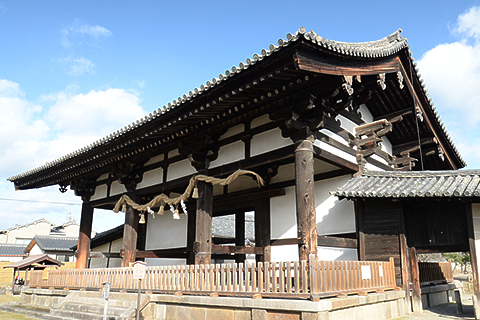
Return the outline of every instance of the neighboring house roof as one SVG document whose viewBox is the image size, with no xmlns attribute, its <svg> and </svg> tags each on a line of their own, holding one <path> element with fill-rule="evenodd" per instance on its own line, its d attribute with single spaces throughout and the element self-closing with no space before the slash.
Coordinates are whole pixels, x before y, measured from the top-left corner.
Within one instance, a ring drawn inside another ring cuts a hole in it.
<svg viewBox="0 0 480 320">
<path fill-rule="evenodd" d="M 29 226 L 41 223 L 47 223 L 51 225 L 52 226 L 54 226 L 55 225 L 51 222 L 43 218 L 39 219 L 38 219 L 32 222 L 27 223 L 22 225 L 17 225 L 13 227 L 8 228 L 1 231 L 0 232 L 1 233 L 7 233 L 10 231 L 22 228 L 25 228 Z"/>
<path fill-rule="evenodd" d="M 295 34 L 287 34 L 287 38 L 278 40 L 278 45 L 271 45 L 257 54 L 222 74 L 216 77 L 165 106 L 121 129 L 85 147 L 44 165 L 11 177 L 7 179 L 15 184 L 16 189 L 30 189 L 59 184 L 63 186 L 79 176 L 88 174 L 109 164 L 124 160 L 125 149 L 132 151 L 156 148 L 161 138 L 181 136 L 178 132 L 188 129 L 193 118 L 200 122 L 199 118 L 209 121 L 212 117 L 212 112 L 201 111 L 213 105 L 218 112 L 218 118 L 224 112 L 226 118 L 233 99 L 236 105 L 250 103 L 251 97 L 248 93 L 241 94 L 239 90 L 226 89 L 227 84 L 233 87 L 237 85 L 235 81 L 253 81 L 248 77 L 250 70 L 256 68 L 261 69 L 288 50 L 294 51 L 298 46 L 303 45 L 309 50 L 314 50 L 343 59 L 348 59 L 363 62 L 370 60 L 380 60 L 403 51 L 402 58 L 405 64 L 413 66 L 415 81 L 414 87 L 418 89 L 425 107 L 434 127 L 441 134 L 442 146 L 445 139 L 445 147 L 452 151 L 453 165 L 458 168 L 464 167 L 466 164 L 453 142 L 430 99 L 416 64 L 412 59 L 406 39 L 402 37 L 400 30 L 380 40 L 360 43 L 348 43 L 329 40 L 301 27 Z M 260 81 L 255 80 L 255 85 L 263 81 L 257 88 L 267 91 L 273 85 L 262 76 Z M 287 75 L 293 79 L 298 76 L 298 69 Z M 259 99 L 264 100 L 263 94 Z"/>
<path fill-rule="evenodd" d="M 78 238 L 70 237 L 48 236 L 35 236 L 31 242 L 30 242 L 25 250 L 28 253 L 34 246 L 36 244 L 44 251 L 63 251 L 70 252 L 72 251 L 71 247 L 78 243 Z"/>
<path fill-rule="evenodd" d="M 232 215 L 213 217 L 212 224 L 212 237 L 217 238 L 235 238 L 235 217 Z M 254 228 L 254 218 L 253 214 L 246 213 L 245 218 L 245 238 L 253 242 L 255 241 Z"/>
<path fill-rule="evenodd" d="M 27 254 L 23 251 L 26 249 L 27 245 L 13 244 L 0 244 L 0 256 L 27 256 Z"/>
<path fill-rule="evenodd" d="M 375 172 L 371 171 L 350 180 L 346 184 L 335 191 L 331 194 L 341 198 L 445 198 L 480 198 L 480 170 L 462 170 L 458 171 L 395 171 Z"/>
<path fill-rule="evenodd" d="M 20 261 L 5 266 L 2 268 L 11 268 L 24 269 L 41 265 L 49 266 L 54 265 L 59 266 L 63 265 L 63 263 L 57 260 L 50 257 L 46 254 L 42 254 L 40 255 L 33 255 L 26 258 Z"/>
</svg>

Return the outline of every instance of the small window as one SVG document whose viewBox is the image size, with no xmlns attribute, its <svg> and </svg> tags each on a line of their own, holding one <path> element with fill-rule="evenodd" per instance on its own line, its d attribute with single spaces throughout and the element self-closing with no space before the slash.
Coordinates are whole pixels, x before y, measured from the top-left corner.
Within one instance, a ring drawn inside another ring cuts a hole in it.
<svg viewBox="0 0 480 320">
<path fill-rule="evenodd" d="M 20 244 L 25 245 L 29 244 L 32 240 L 31 238 L 16 238 L 15 240 L 15 244 Z"/>
</svg>

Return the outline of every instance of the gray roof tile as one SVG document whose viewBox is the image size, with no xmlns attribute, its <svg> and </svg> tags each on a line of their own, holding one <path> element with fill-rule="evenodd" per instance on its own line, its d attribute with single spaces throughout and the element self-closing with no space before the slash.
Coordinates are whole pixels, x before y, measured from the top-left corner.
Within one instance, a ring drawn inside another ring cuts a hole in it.
<svg viewBox="0 0 480 320">
<path fill-rule="evenodd" d="M 27 254 L 23 252 L 26 249 L 27 245 L 13 244 L 0 244 L 0 256 L 27 256 Z"/>
<path fill-rule="evenodd" d="M 400 198 L 404 197 L 421 198 L 465 198 L 480 197 L 480 170 L 461 170 L 457 171 L 393 171 L 376 171 L 366 172 L 361 176 L 351 179 L 343 186 L 332 192 L 332 194 L 341 198 Z"/>
<path fill-rule="evenodd" d="M 78 243 L 78 238 L 72 237 L 45 236 L 35 236 L 34 239 L 40 248 L 44 250 L 68 251 L 72 251 L 71 247 Z"/>
</svg>

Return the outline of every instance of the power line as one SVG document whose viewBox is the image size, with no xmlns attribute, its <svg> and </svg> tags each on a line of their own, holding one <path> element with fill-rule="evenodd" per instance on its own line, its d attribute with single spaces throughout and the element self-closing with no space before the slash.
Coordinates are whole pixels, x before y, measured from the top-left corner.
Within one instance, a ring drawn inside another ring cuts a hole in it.
<svg viewBox="0 0 480 320">
<path fill-rule="evenodd" d="M 70 205 L 82 205 L 79 203 L 68 202 L 52 201 L 34 200 L 22 199 L 6 198 L 0 197 L 0 200 L 13 201 L 24 202 L 43 203 L 53 204 Z"/>
</svg>

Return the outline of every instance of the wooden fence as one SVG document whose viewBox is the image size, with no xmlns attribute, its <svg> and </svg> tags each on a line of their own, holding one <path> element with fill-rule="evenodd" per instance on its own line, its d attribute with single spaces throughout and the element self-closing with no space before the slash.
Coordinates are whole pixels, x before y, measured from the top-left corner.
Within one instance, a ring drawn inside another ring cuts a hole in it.
<svg viewBox="0 0 480 320">
<path fill-rule="evenodd" d="M 418 265 L 419 266 L 420 282 L 423 285 L 442 283 L 449 283 L 454 281 L 453 276 L 452 266 L 450 261 L 446 262 L 419 262 Z"/>
<path fill-rule="evenodd" d="M 342 295 L 352 293 L 365 293 L 369 291 L 379 291 L 396 289 L 393 259 L 387 262 L 351 261 L 316 261 L 312 259 L 309 264 L 305 261 L 285 262 L 272 262 L 252 264 L 235 263 L 204 265 L 160 266 L 146 268 L 146 274 L 142 284 L 143 290 L 159 293 L 228 295 L 271 296 L 283 296 L 305 298 Z M 102 288 L 102 283 L 109 282 L 112 290 L 137 290 L 139 281 L 133 279 L 133 268 L 103 268 L 99 269 L 52 270 L 45 274 L 41 271 L 33 271 L 30 280 L 30 287 L 97 290 Z"/>
</svg>

